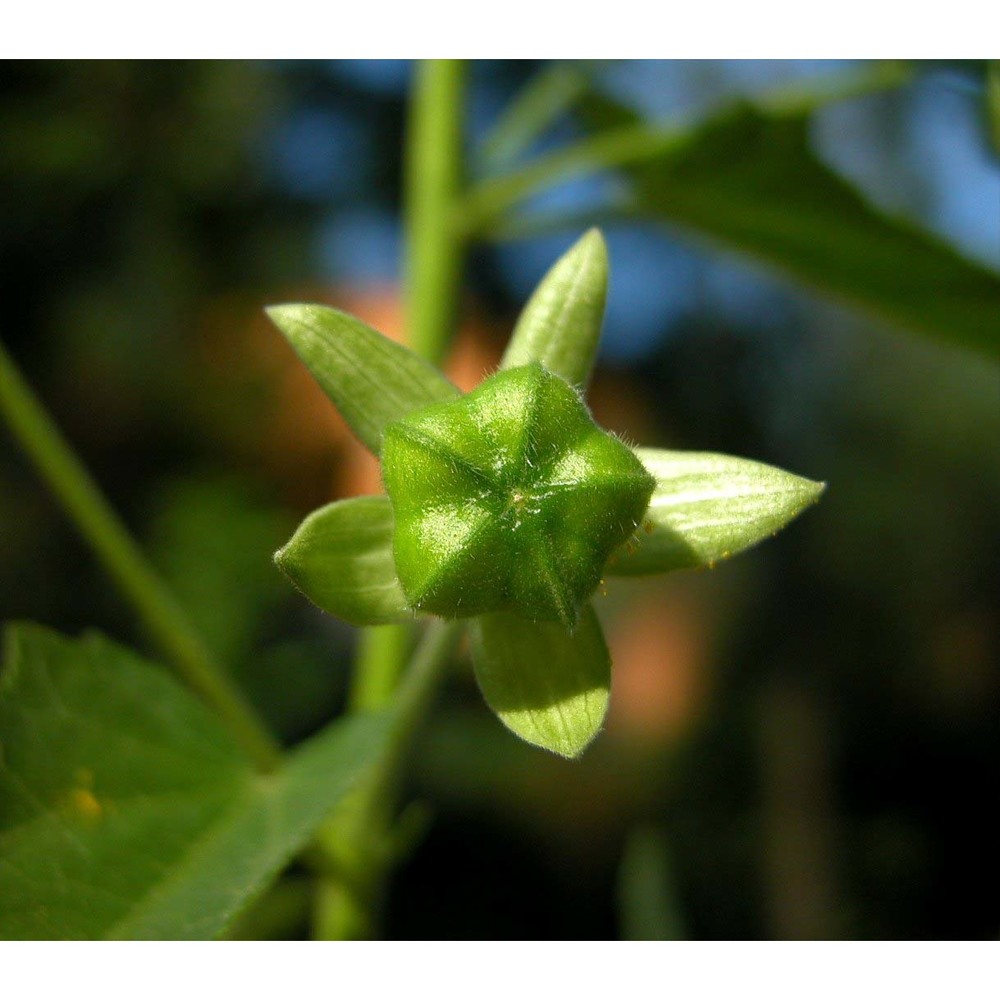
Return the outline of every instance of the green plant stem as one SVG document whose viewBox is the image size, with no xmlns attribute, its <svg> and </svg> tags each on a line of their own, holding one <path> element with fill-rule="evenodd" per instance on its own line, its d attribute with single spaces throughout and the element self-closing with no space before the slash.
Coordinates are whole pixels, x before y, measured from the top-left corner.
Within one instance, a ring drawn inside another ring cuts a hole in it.
<svg viewBox="0 0 1000 1000">
<path fill-rule="evenodd" d="M 352 713 L 379 710 L 390 702 L 403 668 L 411 643 L 412 628 L 407 624 L 399 625 L 391 624 L 366 628 L 361 632 L 348 701 L 348 711 Z"/>
<path fill-rule="evenodd" d="M 447 224 L 460 190 L 463 169 L 462 118 L 466 68 L 460 60 L 428 60 L 417 65 L 409 118 L 405 183 L 406 241 L 406 314 L 410 345 L 414 351 L 433 363 L 440 360 L 453 336 L 456 312 L 464 246 Z M 389 703 L 410 647 L 411 628 L 405 625 L 389 625 L 365 630 L 360 641 L 348 706 L 351 711 L 375 711 Z"/>
<path fill-rule="evenodd" d="M 684 141 L 688 134 L 687 128 L 654 126 L 642 123 L 609 130 L 542 157 L 521 169 L 503 176 L 480 182 L 456 207 L 456 217 L 453 224 L 467 237 L 485 232 L 509 209 L 533 194 L 575 176 L 655 158 Z"/>
<path fill-rule="evenodd" d="M 450 224 L 462 180 L 462 131 L 463 99 L 466 68 L 460 60 L 430 60 L 419 64 L 416 70 L 407 141 L 405 206 L 406 214 L 406 313 L 410 347 L 431 362 L 439 360 L 450 341 L 456 317 L 463 246 Z"/>
<path fill-rule="evenodd" d="M 184 613 L 145 558 L 127 530 L 0 343 L 0 408 L 14 435 L 81 534 L 129 602 L 134 606 L 150 635 L 186 683 L 217 713 L 259 769 L 270 770 L 280 762 L 280 749 L 242 695 L 204 645 Z"/>
<path fill-rule="evenodd" d="M 313 937 L 324 940 L 365 939 L 374 935 L 387 872 L 398 855 L 392 832 L 392 823 L 403 773 L 417 735 L 461 635 L 464 622 L 435 620 L 428 626 L 396 693 L 392 710 L 393 719 L 388 744 L 367 781 L 322 832 L 317 842 L 319 875 L 314 904 Z"/>
<path fill-rule="evenodd" d="M 376 711 L 392 703 L 396 718 L 390 748 L 369 779 L 321 830 L 312 850 L 320 871 L 314 899 L 313 936 L 319 939 L 371 938 L 387 874 L 395 859 L 391 831 L 398 789 L 415 732 L 427 710 L 460 629 L 437 621 L 428 629 L 406 672 L 402 670 L 412 630 L 407 626 L 385 626 L 366 630 L 360 642 L 349 702 L 350 711 Z M 450 343 L 455 325 L 465 242 L 450 225 L 462 183 L 463 167 L 462 128 L 466 67 L 459 61 L 431 60 L 417 66 L 409 119 L 405 184 L 406 242 L 406 313 L 410 347 L 433 363 L 440 360 Z"/>
<path fill-rule="evenodd" d="M 640 217 L 634 200 L 628 194 L 620 194 L 608 200 L 605 204 L 581 210 L 516 212 L 503 216 L 490 226 L 488 236 L 494 242 L 517 241 L 567 233 L 577 235 L 592 228 L 600 228 Z"/>
<path fill-rule="evenodd" d="M 987 131 L 995 154 L 1000 155 L 1000 60 L 991 60 L 988 64 L 986 72 L 985 101 L 985 110 L 987 121 Z"/>
<path fill-rule="evenodd" d="M 477 235 L 491 234 L 504 214 L 529 196 L 576 176 L 640 163 L 654 159 L 683 144 L 697 125 L 651 123 L 638 121 L 590 136 L 572 145 L 539 158 L 521 169 L 502 176 L 481 181 L 457 204 L 453 227 L 467 239 Z M 899 86 L 912 76 L 912 68 L 904 63 L 886 62 L 808 85 L 783 86 L 752 98 L 754 104 L 773 115 L 801 115 L 834 102 Z"/>
<path fill-rule="evenodd" d="M 397 691 L 390 739 L 385 755 L 372 783 L 371 800 L 375 809 L 389 810 L 393 808 L 401 775 L 422 722 L 428 711 L 466 623 L 461 620 L 448 620 L 434 619 L 428 626 Z"/>
<path fill-rule="evenodd" d="M 590 76 L 581 66 L 560 61 L 553 63 L 534 74 L 504 110 L 480 145 L 477 158 L 480 168 L 493 172 L 511 163 L 519 156 L 561 115 L 567 112 L 586 93 L 590 83 Z"/>
<path fill-rule="evenodd" d="M 409 117 L 405 186 L 406 238 L 406 315 L 410 344 L 414 351 L 433 363 L 439 361 L 451 339 L 455 323 L 463 247 L 448 224 L 462 179 L 462 117 L 466 67 L 456 60 L 430 60 L 417 64 Z M 376 710 L 389 703 L 408 651 L 411 628 L 393 625 L 366 630 L 361 640 L 352 684 L 351 709 Z"/>
</svg>

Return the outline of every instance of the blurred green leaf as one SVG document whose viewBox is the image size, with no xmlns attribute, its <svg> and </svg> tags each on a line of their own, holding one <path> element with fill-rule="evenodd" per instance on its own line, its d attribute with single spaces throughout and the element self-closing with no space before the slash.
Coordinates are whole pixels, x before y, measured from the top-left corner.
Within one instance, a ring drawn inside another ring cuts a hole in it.
<svg viewBox="0 0 1000 1000">
<path fill-rule="evenodd" d="M 268 555 L 288 535 L 294 523 L 287 512 L 267 503 L 249 484 L 231 476 L 190 476 L 159 484 L 148 544 L 153 559 L 200 634 L 222 662 L 238 664 L 250 656 L 264 624 L 269 622 L 289 593 Z"/>
<path fill-rule="evenodd" d="M 473 662 L 477 681 L 489 706 L 512 732 L 534 745 L 569 758 L 578 757 L 601 729 L 607 709 L 610 683 L 610 659 L 601 628 L 591 605 L 585 606 L 573 631 L 556 622 L 532 622 L 513 613 L 502 612 L 481 616 L 473 620 L 472 633 Z"/>
<path fill-rule="evenodd" d="M 987 130 L 994 152 L 1000 156 L 1000 60 L 991 60 L 988 64 L 986 74 L 986 86 L 985 90 L 986 100 Z"/>
<path fill-rule="evenodd" d="M 637 162 L 626 170 L 634 185 L 634 211 L 682 226 L 721 245 L 750 254 L 818 290 L 890 323 L 996 358 L 1000 355 L 1000 275 L 964 258 L 944 242 L 907 221 L 886 215 L 814 156 L 809 143 L 810 114 L 805 109 L 771 113 L 740 103 L 666 143 L 662 129 L 650 124 L 645 142 L 650 155 L 643 152 L 642 134 L 630 134 L 631 157 Z M 598 131 L 637 123 L 637 115 L 608 99 L 596 96 L 589 100 L 588 115 Z"/>
<path fill-rule="evenodd" d="M 358 438 L 375 454 L 379 453 L 383 431 L 387 425 L 426 405 L 456 398 L 460 393 L 440 371 L 405 347 L 385 337 L 356 318 L 333 308 L 316 305 L 295 304 L 269 307 L 267 313 L 330 398 Z"/>
<path fill-rule="evenodd" d="M 413 615 L 397 578 L 393 552 L 393 512 L 387 496 L 369 496 L 339 501 L 320 508 L 306 517 L 287 544 L 274 555 L 275 562 L 303 594 L 324 611 L 359 626 L 384 624 L 411 620 Z"/>
<path fill-rule="evenodd" d="M 539 284 L 521 313 L 503 358 L 501 368 L 517 367 L 536 361 L 573 384 L 584 387 L 589 379 L 601 333 L 607 292 L 609 264 L 606 243 L 598 229 L 590 229 L 553 266 Z"/>
<path fill-rule="evenodd" d="M 712 566 L 717 561 L 728 558 L 773 535 L 819 498 L 826 486 L 758 462 L 720 454 L 636 448 L 636 453 L 657 482 L 639 537 L 617 550 L 607 563 L 606 572 L 613 575 L 641 575 L 698 566 Z"/>
<path fill-rule="evenodd" d="M 37 625 L 23 624 L 7 628 L 0 703 L 0 937 L 22 939 L 188 939 L 217 937 L 305 842 L 381 748 L 384 728 L 377 716 L 332 726 L 298 750 L 279 773 L 263 776 L 252 771 L 233 742 L 204 707 L 164 673 L 131 652 L 94 633 L 73 641 Z"/>
</svg>

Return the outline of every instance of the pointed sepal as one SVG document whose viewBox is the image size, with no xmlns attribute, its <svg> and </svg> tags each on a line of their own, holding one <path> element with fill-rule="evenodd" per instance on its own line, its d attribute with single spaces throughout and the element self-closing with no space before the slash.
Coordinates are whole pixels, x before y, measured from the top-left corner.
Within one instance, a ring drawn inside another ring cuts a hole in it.
<svg viewBox="0 0 1000 1000">
<path fill-rule="evenodd" d="M 774 535 L 818 499 L 826 486 L 766 464 L 722 454 L 636 448 L 635 453 L 657 481 L 640 530 L 609 558 L 605 572 L 612 575 L 643 575 L 693 567 L 709 567 Z"/>
<path fill-rule="evenodd" d="M 600 230 L 590 229 L 558 260 L 544 277 L 522 311 L 501 364 L 502 369 L 517 367 L 536 361 L 581 389 L 586 386 L 595 360 L 602 327 L 607 291 L 609 269 L 607 248 Z"/>
<path fill-rule="evenodd" d="M 376 625 L 410 620 L 413 616 L 396 576 L 392 552 L 393 520 L 391 506 L 386 496 L 371 496 L 339 501 L 319 508 L 306 517 L 286 545 L 275 554 L 275 562 L 299 590 L 322 610 L 358 626 Z"/>
<path fill-rule="evenodd" d="M 356 436 L 376 455 L 380 452 L 383 432 L 389 424 L 424 406 L 459 397 L 459 391 L 439 370 L 408 349 L 384 336 L 351 315 L 329 307 L 305 304 L 270 306 L 267 313 L 340 412 Z"/>
<path fill-rule="evenodd" d="M 485 700 L 507 728 L 527 742 L 568 758 L 577 758 L 600 731 L 607 711 L 610 686 L 610 658 L 599 622 L 591 605 L 585 606 L 573 631 L 556 622 L 532 622 L 507 611 L 475 618 L 471 629 L 473 661 L 476 678 Z"/>
</svg>

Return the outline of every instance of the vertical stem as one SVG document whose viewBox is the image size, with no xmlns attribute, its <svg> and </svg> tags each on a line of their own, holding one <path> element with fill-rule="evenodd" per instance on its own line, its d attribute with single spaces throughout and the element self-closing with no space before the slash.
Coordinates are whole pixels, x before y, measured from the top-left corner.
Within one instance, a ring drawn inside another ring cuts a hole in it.
<svg viewBox="0 0 1000 1000">
<path fill-rule="evenodd" d="M 391 848 L 391 825 L 399 783 L 413 739 L 460 632 L 458 625 L 432 622 L 404 675 L 402 665 L 409 645 L 410 629 L 406 626 L 387 626 L 366 630 L 361 640 L 349 704 L 353 711 L 375 711 L 394 701 L 396 735 L 386 756 L 372 776 L 321 832 L 316 846 L 332 869 L 320 874 L 315 898 L 313 932 L 316 938 L 332 939 L 373 936 L 386 876 L 394 860 Z M 408 125 L 405 188 L 406 238 L 406 312 L 410 346 L 428 360 L 439 362 L 448 347 L 455 326 L 464 244 L 452 225 L 463 174 L 462 125 L 466 68 L 460 61 L 430 60 L 417 65 Z"/>
<path fill-rule="evenodd" d="M 429 361 L 439 361 L 451 340 L 455 324 L 464 245 L 452 227 L 453 210 L 459 196 L 463 172 L 462 125 L 466 66 L 459 60 L 427 60 L 416 65 L 406 139 L 405 212 L 406 218 L 405 305 L 410 346 Z M 400 676 L 412 633 L 407 625 L 388 625 L 366 630 L 361 639 L 349 703 L 352 710 L 376 710 L 387 704 Z"/>
<path fill-rule="evenodd" d="M 837 882 L 832 783 L 828 725 L 819 697 L 799 682 L 779 674 L 767 683 L 760 695 L 758 719 L 762 791 L 763 870 L 766 908 L 773 936 L 782 940 L 830 940 L 842 935 L 839 916 L 843 911 Z"/>
<path fill-rule="evenodd" d="M 0 409 L 17 440 L 127 600 L 134 606 L 151 636 L 188 685 L 212 707 L 261 770 L 272 769 L 280 760 L 280 749 L 242 695 L 210 654 L 184 613 L 150 565 L 98 487 L 19 372 L 12 359 L 0 343 Z"/>
<path fill-rule="evenodd" d="M 411 628 L 407 624 L 368 627 L 362 631 L 359 642 L 355 667 L 348 699 L 348 712 L 376 711 L 389 703 L 402 671 L 406 656 L 410 648 Z"/>
<path fill-rule="evenodd" d="M 392 727 L 386 749 L 369 778 L 329 821 L 318 837 L 319 871 L 314 902 L 313 937 L 322 940 L 358 939 L 374 936 L 387 874 L 396 858 L 391 827 L 400 785 L 416 737 L 463 630 L 465 622 L 435 620 L 427 627 L 394 698 Z"/>
<path fill-rule="evenodd" d="M 457 60 L 430 60 L 417 65 L 407 138 L 406 187 L 406 307 L 410 346 L 429 360 L 439 360 L 450 340 L 457 313 L 457 300 L 463 246 L 452 226 L 452 216 L 462 180 L 462 136 L 463 98 L 466 68 Z"/>
</svg>

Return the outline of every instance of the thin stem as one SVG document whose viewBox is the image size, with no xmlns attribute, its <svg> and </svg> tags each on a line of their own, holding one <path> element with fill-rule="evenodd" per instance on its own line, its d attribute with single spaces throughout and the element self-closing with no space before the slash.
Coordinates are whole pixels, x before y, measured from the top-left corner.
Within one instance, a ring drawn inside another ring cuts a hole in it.
<svg viewBox="0 0 1000 1000">
<path fill-rule="evenodd" d="M 431 361 L 439 361 L 451 341 L 456 317 L 463 247 L 448 224 L 459 192 L 463 171 L 462 117 L 466 67 L 456 60 L 428 60 L 416 66 L 407 140 L 405 205 L 406 215 L 406 313 L 410 344 L 416 352 Z M 360 642 L 349 706 L 352 711 L 378 710 L 389 702 L 403 667 L 412 632 L 407 625 L 392 625 L 366 630 Z"/>
<path fill-rule="evenodd" d="M 411 641 L 412 628 L 403 624 L 368 627 L 362 631 L 356 656 L 356 662 L 348 699 L 348 711 L 353 713 L 379 710 L 389 703 L 399 679 Z"/>
<path fill-rule="evenodd" d="M 370 795 L 375 808 L 392 809 L 398 784 L 421 724 L 427 713 L 464 628 L 465 622 L 434 619 L 427 628 L 397 691 L 390 740 L 385 756 L 372 781 Z"/>
<path fill-rule="evenodd" d="M 578 234 L 594 227 L 603 228 L 632 219 L 638 215 L 634 200 L 627 196 L 616 196 L 603 204 L 579 210 L 559 211 L 514 212 L 500 217 L 481 234 L 494 242 L 518 241 L 565 233 Z"/>
<path fill-rule="evenodd" d="M 20 373 L 12 359 L 0 343 L 0 409 L 18 441 L 125 598 L 133 605 L 151 636 L 187 684 L 211 706 L 258 767 L 266 771 L 276 766 L 280 759 L 280 749 L 242 695 L 204 645 L 184 613 L 145 558 L 124 525 Z"/>
<path fill-rule="evenodd" d="M 455 223 L 467 237 L 487 229 L 501 214 L 530 195 L 575 176 L 655 158 L 682 142 L 688 135 L 687 129 L 674 127 L 652 127 L 644 123 L 612 129 L 540 158 L 518 171 L 482 182 L 467 195 L 457 207 Z"/>
<path fill-rule="evenodd" d="M 534 74 L 507 106 L 482 142 L 477 157 L 479 167 L 491 173 L 511 163 L 520 155 L 561 115 L 567 112 L 585 94 L 590 83 L 589 75 L 577 65 L 556 62 Z"/>
<path fill-rule="evenodd" d="M 395 696 L 392 721 L 387 746 L 369 778 L 319 836 L 319 876 L 314 905 L 313 936 L 320 940 L 365 939 L 374 935 L 377 913 L 381 906 L 386 874 L 395 859 L 391 826 L 402 777 L 420 727 L 462 633 L 464 622 L 434 620 L 427 628 Z"/>
<path fill-rule="evenodd" d="M 312 852 L 320 871 L 314 900 L 313 935 L 321 939 L 372 937 L 387 873 L 395 860 L 391 830 L 399 785 L 415 734 L 434 694 L 461 626 L 437 622 L 429 626 L 405 675 L 402 670 L 411 631 L 407 626 L 389 626 L 366 630 L 361 640 L 349 705 L 351 711 L 373 711 L 393 704 L 394 722 L 388 750 L 370 777 L 320 831 Z M 418 65 L 410 113 L 406 168 L 406 311 L 410 344 L 415 351 L 435 363 L 444 355 L 454 330 L 465 241 L 449 226 L 459 194 L 463 170 L 462 126 L 465 68 L 461 62 L 432 60 Z"/>
<path fill-rule="evenodd" d="M 991 60 L 988 64 L 986 74 L 986 96 L 985 100 L 988 131 L 994 154 L 1000 155 L 1000 60 Z"/>
<path fill-rule="evenodd" d="M 639 121 L 604 131 L 536 160 L 520 170 L 479 182 L 456 207 L 455 227 L 467 238 L 490 230 L 502 214 L 526 198 L 575 176 L 644 162 L 659 157 L 689 140 L 699 124 L 655 124 Z M 837 101 L 899 86 L 910 78 L 913 69 L 904 63 L 888 62 L 806 85 L 783 86 L 752 98 L 750 102 L 774 115 L 801 115 Z"/>
<path fill-rule="evenodd" d="M 406 189 L 407 247 L 406 252 L 406 308 L 410 347 L 430 361 L 439 361 L 451 339 L 456 316 L 463 246 L 449 224 L 462 179 L 462 123 L 465 65 L 457 60 L 429 60 L 417 66 L 407 136 Z"/>
</svg>

